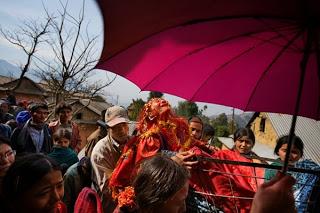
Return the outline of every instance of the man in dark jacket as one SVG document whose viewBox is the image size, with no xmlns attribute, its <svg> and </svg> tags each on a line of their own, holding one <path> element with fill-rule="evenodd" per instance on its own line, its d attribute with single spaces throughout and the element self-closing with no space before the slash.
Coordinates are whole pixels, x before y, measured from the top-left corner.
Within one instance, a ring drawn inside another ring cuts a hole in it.
<svg viewBox="0 0 320 213">
<path fill-rule="evenodd" d="M 53 144 L 52 140 L 48 126 L 45 122 L 47 117 L 49 113 L 48 110 L 48 106 L 44 103 L 34 103 L 30 106 L 30 110 L 31 118 L 23 126 L 14 130 L 11 137 L 11 142 L 13 149 L 15 149 L 17 153 L 27 152 L 36 153 L 42 153 L 47 154 L 51 152 Z"/>
</svg>

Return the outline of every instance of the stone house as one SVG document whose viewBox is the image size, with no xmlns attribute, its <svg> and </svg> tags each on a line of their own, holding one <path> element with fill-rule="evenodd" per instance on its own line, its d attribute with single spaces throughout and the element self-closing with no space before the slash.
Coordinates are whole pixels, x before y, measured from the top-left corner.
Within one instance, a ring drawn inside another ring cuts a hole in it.
<svg viewBox="0 0 320 213">
<path fill-rule="evenodd" d="M 48 92 L 39 85 L 27 77 L 23 77 L 20 85 L 15 91 L 15 95 L 17 102 L 24 100 L 36 102 L 45 102 L 45 101 L 48 96 Z M 11 89 L 17 85 L 18 81 L 18 79 L 14 79 L 9 77 L 1 76 L 0 77 L 0 98 L 6 98 L 6 91 Z"/>
<path fill-rule="evenodd" d="M 290 129 L 292 117 L 293 116 L 284 114 L 274 113 L 256 112 L 252 117 L 249 122 L 247 126 L 251 128 L 255 134 L 256 140 L 270 148 L 274 149 L 276 144 L 276 140 L 280 137 L 284 135 L 288 135 Z M 320 162 L 320 147 L 318 144 L 320 141 L 320 121 L 315 121 L 315 120 L 299 116 L 298 116 L 295 130 L 295 134 L 301 138 L 304 143 L 304 158 L 312 160 L 319 164 Z"/>
</svg>

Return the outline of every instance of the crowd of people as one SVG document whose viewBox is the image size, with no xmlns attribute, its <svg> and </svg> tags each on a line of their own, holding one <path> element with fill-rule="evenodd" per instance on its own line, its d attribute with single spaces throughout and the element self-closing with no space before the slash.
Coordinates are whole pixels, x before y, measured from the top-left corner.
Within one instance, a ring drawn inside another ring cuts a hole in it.
<svg viewBox="0 0 320 213">
<path fill-rule="evenodd" d="M 213 127 L 203 122 L 200 116 L 194 116 L 188 119 L 175 115 L 168 101 L 160 98 L 153 98 L 142 107 L 134 134 L 129 134 L 129 120 L 127 110 L 121 106 L 113 106 L 103 111 L 104 122 L 99 122 L 97 128 L 87 139 L 84 149 L 84 156 L 80 158 L 81 140 L 77 124 L 72 121 L 72 107 L 64 102 L 57 104 L 54 111 L 56 119 L 47 123 L 49 109 L 45 103 L 29 103 L 17 112 L 10 112 L 10 103 L 6 100 L 1 100 L 0 165 L 0 212 L 147 212 L 166 212 L 171 213 L 194 212 L 277 212 L 280 208 L 282 212 L 308 211 L 313 212 L 309 205 L 303 205 L 302 200 L 319 195 L 314 188 L 320 180 L 317 175 L 293 173 L 286 175 L 276 171 L 257 166 L 250 166 L 250 163 L 269 164 L 252 151 L 255 144 L 255 136 L 250 128 L 238 128 L 233 135 L 234 148 L 221 150 L 210 143 L 214 136 L 215 132 Z M 304 143 L 298 136 L 294 136 L 293 145 L 290 155 L 289 165 L 295 167 L 319 169 L 318 165 L 310 161 L 302 161 Z M 272 164 L 282 165 L 287 148 L 288 137 L 284 136 L 278 139 L 274 153 L 280 157 Z M 223 160 L 224 162 L 205 161 L 204 158 Z M 249 165 L 238 165 L 230 162 L 245 162 Z M 298 190 L 304 190 L 303 196 L 297 197 Z M 312 208 L 315 209 L 319 202 L 314 202 Z M 309 183 L 310 187 L 306 189 L 305 183 Z M 297 204 L 296 199 L 302 201 Z"/>
</svg>

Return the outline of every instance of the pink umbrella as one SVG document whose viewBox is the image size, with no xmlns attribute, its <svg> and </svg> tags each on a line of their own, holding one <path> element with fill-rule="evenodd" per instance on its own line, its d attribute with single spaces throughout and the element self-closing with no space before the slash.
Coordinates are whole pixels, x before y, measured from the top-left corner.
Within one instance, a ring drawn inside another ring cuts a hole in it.
<svg viewBox="0 0 320 213">
<path fill-rule="evenodd" d="M 289 134 L 294 134 L 295 120 L 298 115 L 320 120 L 320 56 L 319 52 L 320 36 L 319 24 L 320 16 L 320 2 L 315 0 L 270 0 L 266 1 L 246 0 L 164 0 L 160 1 L 154 0 L 145 1 L 141 0 L 132 1 L 128 0 L 106 0 L 98 1 L 104 17 L 105 35 L 104 48 L 97 68 L 109 70 L 126 78 L 138 85 L 142 90 L 159 91 L 176 95 L 192 101 L 199 101 L 219 104 L 236 107 L 245 111 L 255 111 L 276 112 L 294 115 L 293 124 Z"/>
</svg>

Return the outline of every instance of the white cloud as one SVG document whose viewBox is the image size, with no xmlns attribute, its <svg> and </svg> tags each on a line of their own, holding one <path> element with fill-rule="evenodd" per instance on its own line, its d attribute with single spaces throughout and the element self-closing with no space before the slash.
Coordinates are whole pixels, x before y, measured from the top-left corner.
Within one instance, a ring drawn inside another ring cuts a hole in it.
<svg viewBox="0 0 320 213">
<path fill-rule="evenodd" d="M 7 48 L 12 48 L 19 49 L 17 46 L 12 44 L 5 39 L 6 38 L 0 37 L 0 45 Z"/>
<path fill-rule="evenodd" d="M 36 54 L 42 58 L 46 60 L 49 60 L 54 58 L 55 57 L 54 54 L 50 48 L 51 47 L 45 46 L 47 47 L 44 47 L 43 46 L 37 50 Z"/>
</svg>

